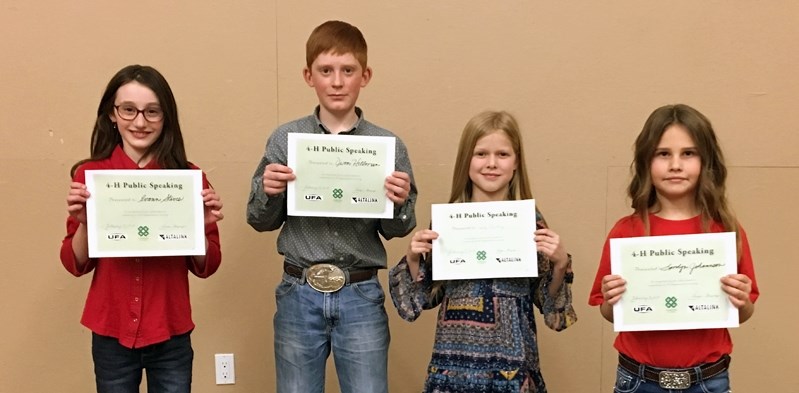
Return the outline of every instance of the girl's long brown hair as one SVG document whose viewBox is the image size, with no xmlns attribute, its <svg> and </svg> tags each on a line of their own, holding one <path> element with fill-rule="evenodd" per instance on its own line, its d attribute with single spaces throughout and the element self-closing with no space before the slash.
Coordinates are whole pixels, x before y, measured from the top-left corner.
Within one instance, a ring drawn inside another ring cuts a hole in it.
<svg viewBox="0 0 799 393">
<path fill-rule="evenodd" d="M 73 178 L 78 167 L 85 162 L 102 160 L 110 157 L 116 146 L 122 143 L 122 138 L 109 117 L 115 109 L 114 104 L 117 91 L 121 86 L 134 81 L 146 86 L 154 92 L 164 113 L 162 131 L 160 136 L 148 149 L 142 157 L 150 156 L 163 169 L 186 169 L 190 167 L 187 158 L 178 117 L 176 101 L 169 85 L 161 73 L 152 67 L 139 65 L 130 65 L 117 72 L 109 82 L 104 92 L 97 110 L 97 117 L 91 138 L 90 151 L 90 157 L 82 160 L 73 165 L 70 174 Z"/>
<path fill-rule="evenodd" d="M 634 158 L 631 166 L 632 180 L 628 188 L 628 195 L 631 199 L 634 212 L 644 223 L 646 234 L 650 233 L 648 214 L 658 201 L 651 176 L 651 167 L 654 154 L 664 132 L 672 125 L 681 125 L 688 131 L 694 142 L 701 160 L 701 170 L 695 196 L 695 204 L 700 212 L 703 231 L 708 232 L 712 221 L 718 222 L 727 231 L 738 233 L 737 220 L 728 203 L 726 196 L 726 186 L 727 170 L 721 149 L 709 119 L 692 107 L 682 104 L 675 104 L 657 108 L 648 118 L 634 144 Z"/>
</svg>

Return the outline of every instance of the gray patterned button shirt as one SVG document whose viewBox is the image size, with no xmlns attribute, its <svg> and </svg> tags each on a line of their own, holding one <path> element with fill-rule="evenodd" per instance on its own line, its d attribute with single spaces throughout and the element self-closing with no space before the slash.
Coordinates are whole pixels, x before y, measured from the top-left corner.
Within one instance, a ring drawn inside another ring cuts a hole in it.
<svg viewBox="0 0 799 393">
<path fill-rule="evenodd" d="M 404 206 L 395 206 L 393 219 L 311 217 L 287 216 L 285 193 L 270 197 L 263 190 L 262 180 L 265 167 L 272 162 L 287 165 L 287 133 L 330 133 L 321 123 L 318 116 L 319 106 L 314 114 L 285 124 L 277 128 L 267 141 L 265 153 L 253 175 L 247 209 L 247 222 L 258 231 L 271 231 L 282 227 L 277 242 L 277 250 L 289 263 L 303 268 L 320 263 L 331 263 L 343 268 L 386 268 L 386 251 L 378 234 L 387 239 L 404 236 L 411 232 L 416 225 L 415 210 L 417 191 L 407 150 L 403 142 L 391 132 L 366 121 L 360 108 L 355 108 L 358 119 L 350 131 L 338 133 L 343 137 L 351 135 L 396 137 L 395 171 L 406 172 L 410 177 L 411 189 Z"/>
</svg>

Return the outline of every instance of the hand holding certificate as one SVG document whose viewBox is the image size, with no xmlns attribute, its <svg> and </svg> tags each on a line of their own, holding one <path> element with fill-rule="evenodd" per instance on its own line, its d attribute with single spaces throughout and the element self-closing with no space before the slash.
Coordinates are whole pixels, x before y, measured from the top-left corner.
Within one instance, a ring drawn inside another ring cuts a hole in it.
<svg viewBox="0 0 799 393">
<path fill-rule="evenodd" d="M 86 201 L 89 256 L 93 258 L 102 257 L 205 255 L 205 240 L 202 192 L 202 173 L 198 170 L 86 170 L 86 185 L 91 197 Z"/>
<path fill-rule="evenodd" d="M 724 275 L 737 273 L 736 237 L 734 232 L 689 235 L 659 236 L 610 239 L 611 271 L 627 280 L 626 289 L 620 301 L 613 306 L 614 331 L 670 330 L 738 327 L 738 309 L 731 304 L 726 293 L 722 290 L 720 280 Z"/>
<path fill-rule="evenodd" d="M 432 229 L 440 235 L 433 243 L 433 280 L 492 278 L 535 277 L 538 273 L 538 266 L 536 246 L 534 239 L 536 227 L 535 220 L 535 200 L 519 200 L 515 201 L 432 204 Z"/>
<path fill-rule="evenodd" d="M 383 218 L 393 218 L 393 202 L 387 198 L 384 186 L 385 180 L 394 170 L 395 152 L 395 137 L 355 136 L 340 136 L 321 134 L 288 133 L 288 166 L 295 172 L 296 180 L 289 182 L 287 188 L 287 205 L 288 215 L 297 216 Z"/>
</svg>

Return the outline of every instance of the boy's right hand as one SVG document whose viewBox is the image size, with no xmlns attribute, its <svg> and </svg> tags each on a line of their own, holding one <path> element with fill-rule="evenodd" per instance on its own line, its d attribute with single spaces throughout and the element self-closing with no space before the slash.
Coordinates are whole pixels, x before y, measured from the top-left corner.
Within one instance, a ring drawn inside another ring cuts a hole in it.
<svg viewBox="0 0 799 393">
<path fill-rule="evenodd" d="M 620 275 L 607 275 L 602 278 L 601 290 L 605 304 L 613 305 L 619 301 L 622 295 L 626 290 L 626 281 Z"/>
<path fill-rule="evenodd" d="M 87 218 L 85 204 L 90 195 L 85 184 L 77 182 L 72 182 L 70 185 L 70 189 L 66 200 L 67 202 L 67 209 L 70 216 L 71 216 L 79 222 L 85 225 L 87 222 Z"/>
<path fill-rule="evenodd" d="M 273 163 L 266 166 L 263 175 L 263 191 L 269 196 L 274 196 L 285 192 L 287 186 L 287 182 L 295 180 L 296 176 L 293 174 L 293 170 L 287 166 L 281 164 Z"/>
</svg>

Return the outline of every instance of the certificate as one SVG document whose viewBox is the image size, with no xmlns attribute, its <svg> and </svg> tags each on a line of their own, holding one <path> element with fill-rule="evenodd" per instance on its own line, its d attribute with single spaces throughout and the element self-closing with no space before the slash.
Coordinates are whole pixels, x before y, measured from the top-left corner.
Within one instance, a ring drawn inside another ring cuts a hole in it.
<svg viewBox="0 0 799 393">
<path fill-rule="evenodd" d="M 529 277 L 535 277 L 538 273 L 537 251 L 534 239 L 536 213 L 534 200 L 520 200 L 515 201 L 432 204 L 432 230 L 438 233 L 439 237 L 432 242 L 433 280 Z"/>
<path fill-rule="evenodd" d="M 385 180 L 394 170 L 396 138 L 390 137 L 288 133 L 288 166 L 295 172 L 296 180 L 287 184 L 287 214 L 293 216 L 380 218 L 393 218 L 393 202 L 386 197 Z"/>
<path fill-rule="evenodd" d="M 91 195 L 86 204 L 89 253 L 90 258 L 108 257 L 205 255 L 205 237 L 203 203 L 201 195 L 202 187 L 202 174 L 200 170 L 86 170 L 86 186 Z"/>
<path fill-rule="evenodd" d="M 613 309 L 615 331 L 673 330 L 738 327 L 738 309 L 733 306 L 721 288 L 720 277 L 737 272 L 736 236 L 734 232 L 689 235 L 657 236 L 610 239 L 611 273 L 619 275 L 627 281 L 625 292 Z"/>
</svg>

